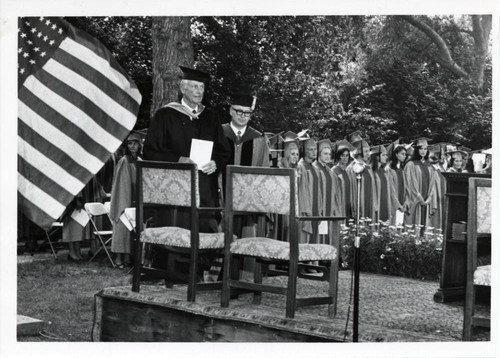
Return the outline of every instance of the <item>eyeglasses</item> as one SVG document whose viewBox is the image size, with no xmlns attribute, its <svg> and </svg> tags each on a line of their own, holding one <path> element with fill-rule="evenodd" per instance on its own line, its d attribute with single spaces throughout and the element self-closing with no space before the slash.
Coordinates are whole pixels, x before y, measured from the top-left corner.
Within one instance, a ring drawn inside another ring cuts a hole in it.
<svg viewBox="0 0 500 358">
<path fill-rule="evenodd" d="M 236 113 L 237 115 L 248 118 L 249 117 L 250 117 L 253 112 L 249 112 L 238 110 L 233 107 L 231 107 Z"/>
</svg>

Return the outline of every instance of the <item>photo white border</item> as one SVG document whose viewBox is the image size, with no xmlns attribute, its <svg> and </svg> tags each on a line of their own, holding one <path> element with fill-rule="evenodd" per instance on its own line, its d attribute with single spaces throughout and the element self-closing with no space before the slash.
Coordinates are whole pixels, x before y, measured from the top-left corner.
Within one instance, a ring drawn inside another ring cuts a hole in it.
<svg viewBox="0 0 500 358">
<path fill-rule="evenodd" d="M 499 352 L 497 319 L 498 305 L 498 285 L 493 286 L 492 292 L 497 301 L 492 306 L 492 342 L 462 343 L 396 343 L 322 344 L 311 343 L 303 344 L 266 344 L 254 343 L 249 346 L 241 344 L 199 344 L 171 343 L 167 344 L 47 343 L 16 342 L 17 280 L 16 274 L 17 228 L 17 154 L 17 16 L 124 16 L 225 15 L 229 16 L 248 15 L 331 15 L 468 14 L 493 14 L 493 135 L 493 172 L 493 218 L 499 218 L 498 203 L 499 152 L 498 143 L 498 102 L 499 8 L 496 1 L 429 0 L 395 1 L 319 1 L 315 0 L 289 1 L 256 0 L 241 3 L 229 0 L 219 1 L 193 0 L 189 2 L 152 0 L 132 1 L 106 0 L 66 1 L 0 0 L 0 87 L 0 204 L 0 311 L 0 357 L 91 357 L 134 357 L 146 355 L 193 357 L 243 357 L 252 355 L 280 357 L 425 357 L 493 357 Z M 493 282 L 498 282 L 498 237 L 498 220 L 493 220 Z"/>
</svg>

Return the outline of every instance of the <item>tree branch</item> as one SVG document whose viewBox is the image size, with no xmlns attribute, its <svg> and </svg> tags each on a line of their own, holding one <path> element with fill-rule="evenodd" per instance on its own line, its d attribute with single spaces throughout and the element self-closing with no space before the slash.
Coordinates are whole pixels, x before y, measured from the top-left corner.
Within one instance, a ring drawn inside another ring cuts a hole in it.
<svg viewBox="0 0 500 358">
<path fill-rule="evenodd" d="M 468 77 L 468 73 L 463 70 L 453 59 L 447 45 L 443 39 L 438 33 L 425 23 L 410 15 L 401 16 L 403 19 L 424 33 L 436 46 L 440 57 L 436 59 L 437 62 L 457 76 L 460 77 Z"/>
</svg>

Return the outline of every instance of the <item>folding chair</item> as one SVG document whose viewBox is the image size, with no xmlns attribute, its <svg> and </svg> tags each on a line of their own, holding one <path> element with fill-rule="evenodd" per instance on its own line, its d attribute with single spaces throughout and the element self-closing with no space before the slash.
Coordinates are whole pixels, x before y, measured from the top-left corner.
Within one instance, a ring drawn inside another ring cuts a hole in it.
<svg viewBox="0 0 500 358">
<path fill-rule="evenodd" d="M 96 223 L 96 218 L 101 217 L 105 217 L 111 223 L 109 216 L 109 202 L 105 204 L 98 202 L 92 203 L 87 203 L 83 206 L 89 217 L 93 230 L 92 234 L 97 237 L 101 245 L 88 262 L 89 264 L 103 249 L 106 254 L 112 265 L 112 267 L 116 267 L 116 266 L 106 246 L 111 242 L 113 230 L 101 230 Z"/>
<path fill-rule="evenodd" d="M 491 245 L 491 179 L 475 178 L 469 178 L 468 216 L 467 227 L 467 256 L 466 283 L 464 311 L 463 341 L 468 341 L 472 340 L 473 326 L 490 327 L 490 319 L 486 317 L 480 317 L 475 314 L 475 308 L 476 292 L 477 286 L 491 286 L 491 265 L 486 265 L 478 266 L 478 252 L 483 248 Z"/>
<path fill-rule="evenodd" d="M 55 252 L 54 246 L 51 239 L 51 236 L 55 234 L 58 230 L 62 229 L 64 223 L 57 221 L 53 223 L 52 223 L 50 228 L 44 232 L 46 237 L 42 243 L 37 246 L 33 251 L 32 249 L 31 255 L 33 256 L 35 252 L 36 252 L 44 245 L 48 242 L 51 249 L 51 251 L 54 257 L 54 259 L 57 259 L 56 250 Z"/>
<path fill-rule="evenodd" d="M 222 208 L 206 208 L 200 207 L 200 202 L 198 184 L 198 171 L 196 165 L 192 164 L 144 161 L 137 162 L 136 201 L 136 232 L 134 240 L 135 261 L 132 290 L 139 293 L 141 282 L 149 278 L 158 278 L 165 279 L 167 287 L 171 287 L 174 282 L 187 282 L 187 300 L 194 302 L 198 291 L 221 289 L 221 282 L 198 282 L 198 271 L 202 259 L 206 259 L 210 263 L 222 255 L 224 244 L 224 233 L 199 233 L 199 213 L 205 211 L 222 211 Z M 189 229 L 175 226 L 151 227 L 144 227 L 143 221 L 144 207 L 152 210 L 166 208 L 189 208 Z M 165 249 L 169 254 L 167 268 L 159 268 L 147 267 L 141 263 L 143 246 L 147 247 L 156 246 Z M 188 260 L 188 273 L 175 270 L 175 255 Z"/>
<path fill-rule="evenodd" d="M 221 302 L 221 307 L 228 307 L 230 298 L 236 293 L 248 291 L 254 293 L 254 303 L 260 304 L 262 292 L 286 295 L 286 317 L 293 318 L 297 307 L 313 305 L 328 304 L 328 313 L 331 318 L 336 312 L 338 261 L 339 249 L 338 245 L 299 243 L 299 221 L 333 221 L 346 219 L 342 217 L 300 217 L 295 214 L 298 210 L 296 176 L 294 169 L 286 169 L 228 166 L 226 170 L 225 239 L 223 278 L 223 288 Z M 290 225 L 287 238 L 279 240 L 263 237 L 242 238 L 232 242 L 233 216 L 249 213 L 265 214 L 270 213 L 288 217 Z M 297 297 L 297 277 L 307 279 L 325 281 L 329 282 L 328 295 L 319 297 Z M 233 261 L 237 258 L 246 257 L 255 258 L 254 283 L 238 279 L 239 275 L 234 275 L 234 270 L 241 270 Z M 268 284 L 263 284 L 263 276 L 267 274 L 287 276 L 286 288 Z M 310 269 L 315 268 L 320 274 L 308 274 L 298 268 Z M 279 270 L 271 270 L 270 266 L 285 267 Z M 321 266 L 307 263 L 321 261 Z"/>
</svg>

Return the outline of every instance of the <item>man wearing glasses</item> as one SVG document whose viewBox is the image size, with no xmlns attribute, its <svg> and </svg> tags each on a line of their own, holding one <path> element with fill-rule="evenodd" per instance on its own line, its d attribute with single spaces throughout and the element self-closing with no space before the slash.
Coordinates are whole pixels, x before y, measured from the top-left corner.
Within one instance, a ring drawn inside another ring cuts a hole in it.
<svg viewBox="0 0 500 358">
<path fill-rule="evenodd" d="M 245 94 L 233 94 L 231 97 L 231 105 L 229 111 L 231 118 L 230 123 L 223 124 L 223 130 L 230 143 L 231 149 L 231 158 L 228 164 L 247 166 L 269 167 L 269 147 L 265 136 L 261 133 L 248 125 L 255 107 L 255 97 Z"/>
</svg>

